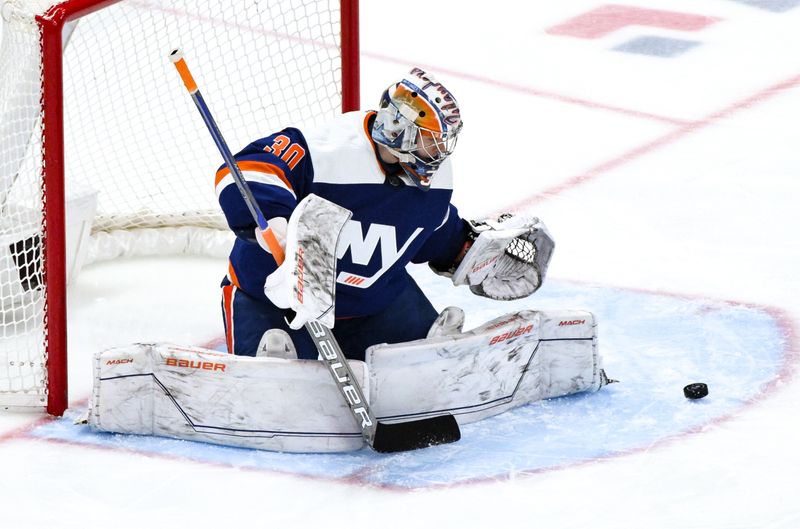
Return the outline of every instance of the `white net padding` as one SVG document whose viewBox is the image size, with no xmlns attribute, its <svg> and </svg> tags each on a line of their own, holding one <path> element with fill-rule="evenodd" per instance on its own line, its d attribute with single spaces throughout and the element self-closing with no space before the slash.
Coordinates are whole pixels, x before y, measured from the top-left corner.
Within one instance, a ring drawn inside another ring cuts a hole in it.
<svg viewBox="0 0 800 529">
<path fill-rule="evenodd" d="M 305 126 L 323 121 L 342 111 L 339 0 L 267 0 L 242 2 L 233 0 L 131 0 L 110 5 L 67 25 L 63 33 L 65 182 L 67 196 L 96 192 L 96 216 L 91 220 L 92 239 L 85 250 L 87 262 L 130 255 L 169 253 L 225 254 L 231 242 L 214 193 L 214 172 L 223 161 L 167 56 L 174 47 L 182 48 L 204 95 L 231 149 L 237 151 L 253 140 L 290 125 Z M 41 48 L 41 33 L 34 16 L 46 12 L 51 3 L 16 0 L 3 2 L 3 40 L 0 55 L 0 355 L 0 405 L 41 405 L 46 395 L 47 334 L 42 270 L 43 204 L 47 197 L 43 180 L 42 141 L 42 61 L 50 59 Z"/>
</svg>

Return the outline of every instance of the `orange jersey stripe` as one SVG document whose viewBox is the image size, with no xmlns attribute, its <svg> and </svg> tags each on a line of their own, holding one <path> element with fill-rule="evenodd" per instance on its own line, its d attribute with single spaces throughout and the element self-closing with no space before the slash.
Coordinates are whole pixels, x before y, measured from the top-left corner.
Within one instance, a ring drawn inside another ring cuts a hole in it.
<svg viewBox="0 0 800 529">
<path fill-rule="evenodd" d="M 236 288 L 234 285 L 227 285 L 222 288 L 223 292 L 223 307 L 225 320 L 226 342 L 226 346 L 229 354 L 234 354 L 234 348 L 233 317 L 233 300 Z"/>
<path fill-rule="evenodd" d="M 371 133 L 368 126 L 371 115 L 372 117 L 378 113 L 374 111 L 371 111 L 366 113 L 363 123 L 364 130 L 367 137 L 367 138 L 371 138 Z"/>
<path fill-rule="evenodd" d="M 238 278 L 231 262 L 229 260 L 228 267 L 228 277 L 232 284 L 238 288 L 240 288 L 240 284 L 238 280 Z"/>
<path fill-rule="evenodd" d="M 252 171 L 275 175 L 291 190 L 294 191 L 293 187 L 285 175 L 281 168 L 267 162 L 249 161 L 238 161 L 237 165 L 241 171 Z M 230 173 L 230 169 L 226 166 L 217 171 L 215 181 L 215 186 L 219 184 L 222 179 Z"/>
<path fill-rule="evenodd" d="M 367 112 L 363 122 L 363 126 L 366 137 L 374 153 L 375 157 L 375 161 L 378 167 L 382 174 L 387 175 L 382 165 L 379 160 L 379 153 L 378 148 L 371 136 L 371 132 L 369 129 L 369 121 L 371 117 L 378 113 L 374 111 L 369 111 L 371 112 Z"/>
</svg>

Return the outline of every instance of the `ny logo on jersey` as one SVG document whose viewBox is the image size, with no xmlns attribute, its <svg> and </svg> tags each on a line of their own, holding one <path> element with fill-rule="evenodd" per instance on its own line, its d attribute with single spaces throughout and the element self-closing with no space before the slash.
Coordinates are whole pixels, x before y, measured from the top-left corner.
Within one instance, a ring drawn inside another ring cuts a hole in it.
<svg viewBox="0 0 800 529">
<path fill-rule="evenodd" d="M 424 228 L 418 227 L 398 250 L 395 227 L 381 224 L 370 224 L 365 236 L 362 236 L 363 232 L 361 222 L 349 220 L 342 229 L 337 247 L 337 259 L 341 259 L 349 249 L 353 263 L 365 266 L 369 264 L 377 248 L 380 246 L 381 268 L 371 276 L 366 277 L 344 271 L 340 272 L 337 277 L 337 282 L 361 288 L 368 288 L 392 266 L 408 248 L 415 238 L 422 232 Z"/>
</svg>

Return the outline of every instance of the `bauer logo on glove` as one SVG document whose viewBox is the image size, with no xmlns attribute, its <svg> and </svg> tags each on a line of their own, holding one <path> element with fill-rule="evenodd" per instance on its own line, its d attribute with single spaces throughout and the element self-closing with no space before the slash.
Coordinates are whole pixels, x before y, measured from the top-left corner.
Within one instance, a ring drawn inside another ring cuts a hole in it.
<svg viewBox="0 0 800 529">
<path fill-rule="evenodd" d="M 469 221 L 474 241 L 453 273 L 452 280 L 455 285 L 468 285 L 474 294 L 498 300 L 511 300 L 525 297 L 535 292 L 543 283 L 555 244 L 545 225 L 537 217 L 515 216 L 504 214 L 496 220 Z"/>
</svg>

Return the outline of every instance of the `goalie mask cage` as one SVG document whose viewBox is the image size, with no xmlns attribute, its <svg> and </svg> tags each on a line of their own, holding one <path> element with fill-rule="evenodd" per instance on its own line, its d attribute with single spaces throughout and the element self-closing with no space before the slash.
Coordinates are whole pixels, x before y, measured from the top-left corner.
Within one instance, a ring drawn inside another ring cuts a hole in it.
<svg viewBox="0 0 800 529">
<path fill-rule="evenodd" d="M 230 245 L 230 235 L 216 201 L 213 177 L 221 159 L 166 55 L 175 47 L 182 47 L 190 59 L 228 142 L 235 148 L 288 125 L 310 125 L 359 107 L 358 0 L 69 0 L 62 2 L 1 0 L 3 24 L 0 58 L 0 339 L 0 408 L 45 407 L 50 414 L 61 415 L 67 406 L 67 279 L 80 263 L 123 255 L 176 252 L 176 239 L 195 252 L 204 252 L 208 241 L 221 236 Z M 69 216 L 87 218 L 83 225 Z M 78 204 L 74 213 L 68 204 Z"/>
</svg>

